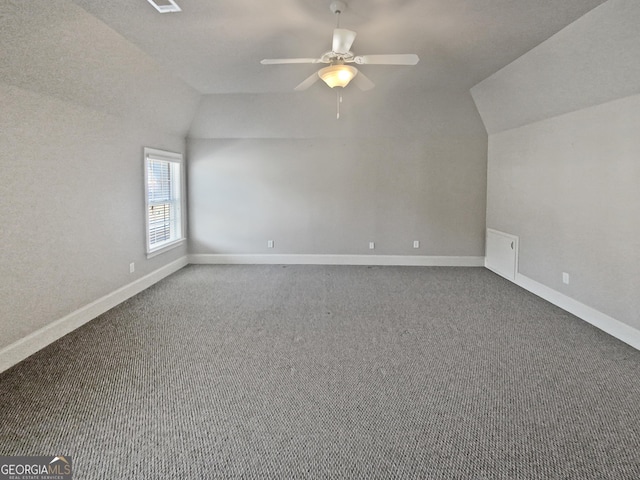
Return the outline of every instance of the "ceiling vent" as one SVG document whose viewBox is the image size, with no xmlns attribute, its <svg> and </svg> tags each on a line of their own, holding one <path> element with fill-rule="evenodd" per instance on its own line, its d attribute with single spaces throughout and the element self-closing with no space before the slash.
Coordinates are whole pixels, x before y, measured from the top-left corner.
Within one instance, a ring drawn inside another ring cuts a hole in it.
<svg viewBox="0 0 640 480">
<path fill-rule="evenodd" d="M 149 3 L 154 6 L 154 7 L 158 12 L 163 13 L 180 12 L 181 8 L 176 4 L 174 0 L 148 0 Z"/>
</svg>

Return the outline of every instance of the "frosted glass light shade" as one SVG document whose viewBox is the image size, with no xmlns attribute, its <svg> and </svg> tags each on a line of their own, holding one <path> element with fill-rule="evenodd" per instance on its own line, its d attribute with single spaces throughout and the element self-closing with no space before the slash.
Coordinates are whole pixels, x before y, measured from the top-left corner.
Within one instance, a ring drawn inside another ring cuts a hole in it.
<svg viewBox="0 0 640 480">
<path fill-rule="evenodd" d="M 329 87 L 333 88 L 337 86 L 342 87 L 346 87 L 349 83 L 356 75 L 359 71 L 357 69 L 349 65 L 339 64 L 341 65 L 333 65 L 323 68 L 318 71 L 319 76 Z"/>
</svg>

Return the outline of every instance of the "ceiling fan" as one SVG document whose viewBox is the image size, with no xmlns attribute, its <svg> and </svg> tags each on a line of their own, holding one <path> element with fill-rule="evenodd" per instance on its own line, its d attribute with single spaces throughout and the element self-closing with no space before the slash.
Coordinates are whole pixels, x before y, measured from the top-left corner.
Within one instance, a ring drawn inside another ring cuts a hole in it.
<svg viewBox="0 0 640 480">
<path fill-rule="evenodd" d="M 365 91 L 373 88 L 375 84 L 355 67 L 349 64 L 354 63 L 358 65 L 371 64 L 376 65 L 416 65 L 420 58 L 415 54 L 389 54 L 367 55 L 356 55 L 350 50 L 356 36 L 356 32 L 339 27 L 339 15 L 346 9 L 346 4 L 341 1 L 335 1 L 330 4 L 330 9 L 338 18 L 337 27 L 333 30 L 332 49 L 317 58 L 298 58 L 264 59 L 260 64 L 330 64 L 310 76 L 293 89 L 299 91 L 305 90 L 315 83 L 318 79 L 322 79 L 329 87 L 346 87 L 352 80 L 356 86 Z"/>
</svg>

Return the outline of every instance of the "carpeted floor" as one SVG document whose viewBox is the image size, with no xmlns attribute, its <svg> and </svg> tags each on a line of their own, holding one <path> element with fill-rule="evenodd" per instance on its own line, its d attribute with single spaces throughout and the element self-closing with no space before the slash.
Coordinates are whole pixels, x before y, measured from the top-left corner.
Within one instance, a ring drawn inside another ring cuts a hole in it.
<svg viewBox="0 0 640 480">
<path fill-rule="evenodd" d="M 72 455 L 75 479 L 336 478 L 451 479 L 640 479 L 640 352 L 482 268 L 298 266 L 189 266 L 46 348 L 0 376 L 0 455 Z"/>
</svg>

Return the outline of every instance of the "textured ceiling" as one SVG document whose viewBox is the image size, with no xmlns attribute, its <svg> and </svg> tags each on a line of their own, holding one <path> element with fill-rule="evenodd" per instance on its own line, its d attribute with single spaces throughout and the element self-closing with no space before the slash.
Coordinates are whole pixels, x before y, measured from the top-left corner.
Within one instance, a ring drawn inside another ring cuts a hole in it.
<svg viewBox="0 0 640 480">
<path fill-rule="evenodd" d="M 628 96 L 640 94 L 640 2 L 636 0 L 612 0 L 588 13 L 575 22 L 518 59 L 473 87 L 471 92 L 488 134 L 496 133 Z"/>
<path fill-rule="evenodd" d="M 147 124 L 153 124 L 169 132 L 186 133 L 200 99 L 199 93 L 179 79 L 167 74 L 165 69 L 158 62 L 101 21 L 68 0 L 0 0 L 0 83 L 87 107 L 105 114 L 117 115 L 129 119 L 135 118 Z M 152 85 L 147 79 L 154 79 Z M 0 116 L 4 112 L 0 106 Z"/>
<path fill-rule="evenodd" d="M 145 0 L 72 0 L 78 5 L 124 37 L 172 73 L 203 94 L 288 92 L 319 67 L 312 65 L 260 65 L 261 58 L 315 57 L 330 49 L 332 31 L 337 20 L 329 9 L 329 0 L 275 0 L 268 2 L 253 0 L 178 0 L 182 13 L 160 14 Z M 377 89 L 399 88 L 429 92 L 436 90 L 465 91 L 531 49 L 604 1 L 603 0 L 352 0 L 340 19 L 341 27 L 355 30 L 358 34 L 352 49 L 356 54 L 417 53 L 422 60 L 414 67 L 364 65 L 359 68 L 376 83 Z M 323 88 L 319 83 L 311 88 Z"/>
</svg>

